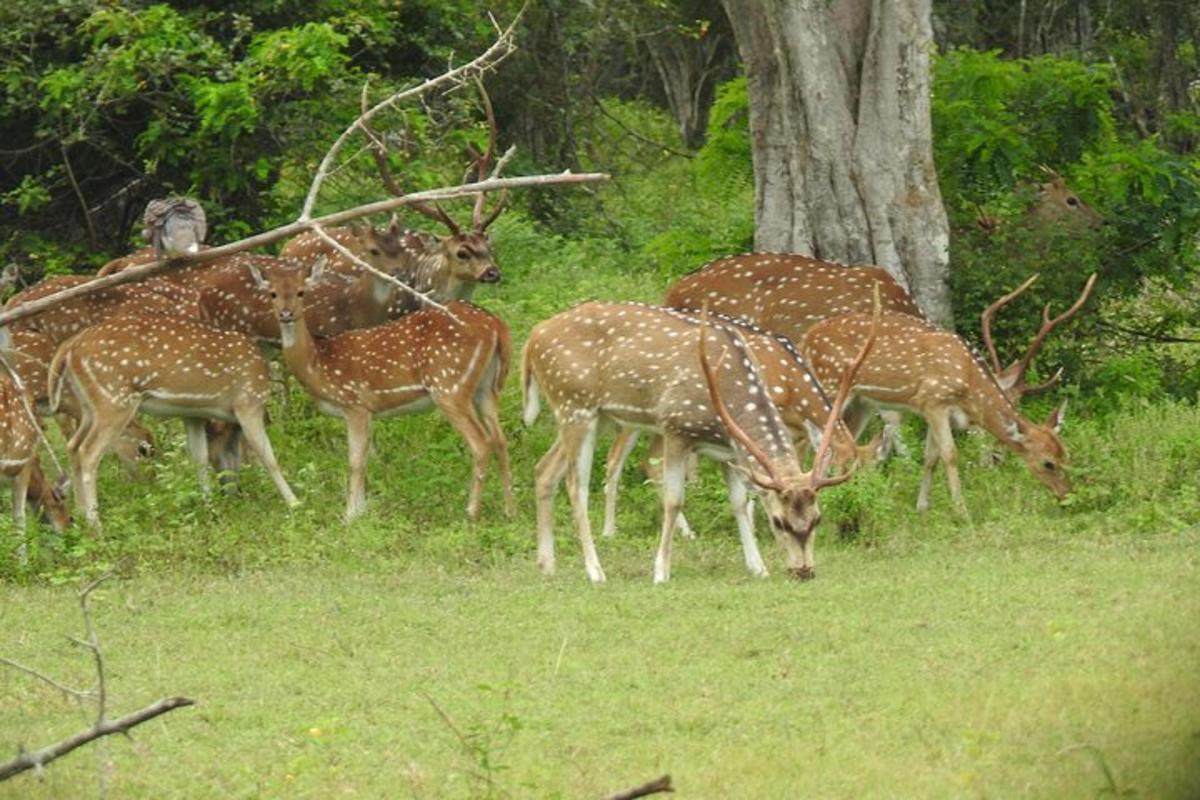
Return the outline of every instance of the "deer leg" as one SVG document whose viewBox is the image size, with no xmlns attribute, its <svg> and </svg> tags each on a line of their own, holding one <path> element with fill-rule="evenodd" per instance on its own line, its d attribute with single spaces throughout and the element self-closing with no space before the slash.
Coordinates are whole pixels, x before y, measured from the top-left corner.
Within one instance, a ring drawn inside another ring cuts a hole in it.
<svg viewBox="0 0 1200 800">
<path fill-rule="evenodd" d="M 203 495 L 206 500 L 210 498 L 211 492 L 208 471 L 208 442 L 205 430 L 204 420 L 197 418 L 184 418 L 183 422 L 187 438 L 187 442 L 190 455 L 197 469 L 197 479 Z"/>
<path fill-rule="evenodd" d="M 90 426 L 80 426 L 84 433 L 73 454 L 77 467 L 76 499 L 78 508 L 88 524 L 94 527 L 100 526 L 96 480 L 100 460 L 136 413 L 137 404 L 130 407 L 112 406 L 99 413 L 93 412 Z"/>
<path fill-rule="evenodd" d="M 670 577 L 670 569 L 672 537 L 683 501 L 686 480 L 688 451 L 686 446 L 673 436 L 664 436 L 661 478 L 663 515 L 659 549 L 656 556 L 654 572 L 654 584 L 666 583 Z"/>
<path fill-rule="evenodd" d="M 287 482 L 276 460 L 265 427 L 263 406 L 257 408 L 235 409 L 235 414 L 241 429 L 241 435 L 253 453 L 267 471 L 280 494 L 290 509 L 299 506 L 300 502 Z M 239 445 L 238 436 L 234 433 L 227 442 L 226 450 L 232 447 L 235 453 Z M 222 451 L 222 466 L 225 462 L 226 453 Z"/>
<path fill-rule="evenodd" d="M 361 409 L 347 409 L 343 410 L 347 428 L 349 456 L 349 479 L 345 520 L 348 524 L 365 511 L 366 503 L 366 465 L 370 438 L 371 414 Z"/>
<path fill-rule="evenodd" d="M 592 583 L 601 583 L 605 581 L 605 576 L 599 561 L 591 531 L 588 511 L 589 485 L 598 421 L 594 415 L 577 422 L 569 422 L 560 426 L 560 435 L 567 458 L 566 476 L 568 495 L 571 503 L 578 537 L 584 560 L 585 570 Z"/>
<path fill-rule="evenodd" d="M 21 565 L 27 565 L 26 521 L 26 510 L 28 491 L 34 467 L 34 460 L 32 456 L 14 477 L 12 485 L 13 513 L 15 526 L 20 538 L 17 551 L 18 558 Z"/>
<path fill-rule="evenodd" d="M 476 415 L 474 407 L 470 402 L 463 402 L 463 398 L 451 396 L 435 396 L 435 401 L 451 424 L 464 440 L 472 453 L 472 462 L 471 483 L 468 496 L 467 511 L 468 518 L 472 523 L 478 520 L 486 471 L 486 467 L 490 454 L 490 437 L 483 424 Z"/>
<path fill-rule="evenodd" d="M 882 457 L 888 457 L 894 454 L 898 457 L 906 457 L 908 452 L 900 433 L 900 429 L 902 422 L 902 413 L 892 410 L 883 410 L 878 412 L 884 423 Z"/>
<path fill-rule="evenodd" d="M 944 465 L 952 501 L 957 512 L 964 517 L 968 516 L 966 506 L 961 494 L 961 488 L 957 460 L 957 451 L 955 443 L 949 414 L 940 414 L 932 427 L 941 459 Z"/>
<path fill-rule="evenodd" d="M 515 504 L 513 492 L 512 478 L 507 441 L 500 423 L 496 395 L 492 392 L 485 392 L 479 404 L 479 413 L 489 438 L 491 449 L 495 455 L 501 476 L 504 499 L 504 510 L 506 517 L 511 518 L 515 515 Z"/>
<path fill-rule="evenodd" d="M 937 443 L 935 431 L 935 423 L 927 417 L 927 428 L 924 449 L 924 457 L 923 472 L 919 490 L 916 508 L 918 512 L 926 512 L 929 507 L 929 496 L 932 482 L 933 472 L 940 457 L 940 453 Z"/>
<path fill-rule="evenodd" d="M 552 575 L 555 571 L 555 561 L 553 527 L 553 498 L 558 485 L 564 477 L 567 466 L 566 454 L 560 436 L 538 463 L 535 470 L 535 486 L 537 521 L 538 564 L 545 575 Z"/>
<path fill-rule="evenodd" d="M 754 533 L 753 520 L 753 498 L 749 493 L 744 479 L 732 464 L 722 464 L 722 473 L 727 486 L 729 499 L 734 512 L 743 551 L 746 566 L 752 574 L 758 577 L 767 577 L 768 571 L 762 559 Z"/>
<path fill-rule="evenodd" d="M 623 429 L 618 432 L 611 445 L 606 459 L 605 494 L 605 515 L 602 535 L 607 538 L 614 537 L 616 530 L 616 509 L 619 490 L 620 479 L 624 466 L 638 439 L 638 432 L 633 429 Z"/>
</svg>

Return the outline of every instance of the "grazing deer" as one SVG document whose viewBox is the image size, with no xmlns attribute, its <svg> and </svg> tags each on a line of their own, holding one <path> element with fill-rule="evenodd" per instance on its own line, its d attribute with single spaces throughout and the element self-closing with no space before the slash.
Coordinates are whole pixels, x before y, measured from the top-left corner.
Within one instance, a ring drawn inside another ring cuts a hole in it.
<svg viewBox="0 0 1200 800">
<path fill-rule="evenodd" d="M 96 473 L 100 459 L 140 409 L 154 415 L 183 417 L 192 458 L 196 462 L 201 485 L 207 490 L 208 455 L 204 419 L 237 422 L 248 445 L 268 472 L 288 506 L 299 504 L 277 465 L 265 428 L 265 406 L 270 393 L 269 370 L 251 338 L 185 319 L 146 314 L 133 314 L 107 319 L 74 336 L 60 347 L 50 366 L 48 388 L 51 411 L 57 408 L 68 384 L 81 405 L 82 423 L 67 445 L 73 468 L 77 503 L 89 524 L 99 525 Z"/>
<path fill-rule="evenodd" d="M 26 524 L 26 503 L 29 498 L 41 508 L 54 528 L 61 533 L 71 522 L 63 500 L 61 486 L 52 486 L 46 479 L 41 469 L 37 454 L 41 433 L 39 425 L 32 413 L 32 399 L 5 369 L 0 372 L 0 473 L 12 481 L 13 515 L 17 529 L 23 534 Z M 23 561 L 25 544 L 22 538 L 19 552 Z"/>
<path fill-rule="evenodd" d="M 727 317 L 719 319 L 721 324 L 737 327 L 737 331 L 747 345 L 769 390 L 769 396 L 777 408 L 797 447 L 816 446 L 821 434 L 821 427 L 828 417 L 831 406 L 830 400 L 789 339 L 777 334 L 769 334 L 756 326 L 738 323 Z M 638 430 L 626 429 L 618 433 L 609 452 L 605 478 L 605 512 L 603 534 L 607 538 L 615 535 L 616 505 L 621 473 L 625 462 L 636 443 Z M 844 471 L 855 466 L 868 465 L 874 461 L 880 445 L 879 437 L 860 449 L 844 424 L 834 427 L 832 445 L 832 465 Z M 680 533 L 687 538 L 694 536 L 681 511 L 676 520 Z M 661 463 L 661 439 L 657 438 L 651 446 L 651 454 Z"/>
<path fill-rule="evenodd" d="M 507 444 L 498 419 L 498 397 L 511 361 L 511 338 L 507 326 L 498 318 L 471 304 L 455 301 L 444 311 L 432 307 L 380 326 L 319 339 L 311 334 L 305 311 L 305 290 L 320 283 L 323 261 L 310 268 L 253 272 L 255 281 L 270 297 L 278 320 L 285 362 L 324 412 L 346 420 L 350 471 L 345 519 L 350 522 L 366 510 L 366 466 L 372 417 L 421 411 L 435 404 L 468 444 L 473 456 L 472 478 L 466 514 L 472 521 L 478 518 L 487 461 L 495 453 L 502 477 L 506 513 L 512 515 L 513 503 Z"/>
<path fill-rule="evenodd" d="M 46 416 L 50 414 L 47 390 L 49 366 L 58 347 L 49 335 L 35 331 L 26 330 L 12 333 L 11 348 L 7 353 L 10 365 L 35 403 L 34 408 L 39 415 Z M 137 476 L 137 463 L 155 452 L 156 446 L 153 434 L 135 418 L 122 433 L 113 449 L 131 477 Z M 80 424 L 81 411 L 73 392 L 64 392 L 57 409 L 59 426 L 68 440 Z"/>
<path fill-rule="evenodd" d="M 816 492 L 848 477 L 825 478 L 832 440 L 849 385 L 848 377 L 825 422 L 812 473 L 802 472 L 791 433 L 769 395 L 771 391 L 737 327 L 697 324 L 695 318 L 670 309 L 637 304 L 592 302 L 577 306 L 533 327 L 523 352 L 524 421 L 531 425 L 538 413 L 540 393 L 546 396 L 558 424 L 557 439 L 536 468 L 538 563 L 546 575 L 555 572 L 552 496 L 565 475 L 588 578 L 597 583 L 606 580 L 592 540 L 587 508 L 588 486 L 595 439 L 600 426 L 654 430 L 663 436 L 663 520 L 653 579 L 660 584 L 670 577 L 671 538 L 682 501 L 686 459 L 693 450 L 721 461 L 748 568 L 756 575 L 767 574 L 754 538 L 747 507 L 745 475 L 755 483 L 767 509 L 772 531 L 784 550 L 791 574 L 802 579 L 813 577 L 813 530 L 820 517 Z M 709 346 L 720 347 L 721 355 L 715 367 L 707 357 Z"/>
<path fill-rule="evenodd" d="M 917 502 L 918 511 L 927 511 L 933 470 L 939 460 L 944 463 L 953 503 L 960 512 L 967 513 L 961 494 L 952 427 L 978 426 L 990 432 L 1001 444 L 1019 454 L 1036 478 L 1062 499 L 1071 489 L 1064 471 L 1068 456 L 1058 435 L 1065 412 L 1065 402 L 1054 411 L 1044 427 L 1022 417 L 980 357 L 961 337 L 907 314 L 885 312 L 880 323 L 876 345 L 857 373 L 846 420 L 852 431 L 860 430 L 870 407 L 898 408 L 920 414 L 928 424 L 923 475 Z M 870 315 L 855 313 L 832 318 L 811 327 L 799 346 L 814 373 L 823 381 L 836 379 L 870 329 Z"/>
</svg>

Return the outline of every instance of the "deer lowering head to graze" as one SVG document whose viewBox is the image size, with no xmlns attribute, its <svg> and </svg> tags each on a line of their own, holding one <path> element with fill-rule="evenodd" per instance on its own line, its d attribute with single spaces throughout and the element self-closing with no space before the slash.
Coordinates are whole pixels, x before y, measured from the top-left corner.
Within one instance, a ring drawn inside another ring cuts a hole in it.
<svg viewBox="0 0 1200 800">
<path fill-rule="evenodd" d="M 653 578 L 660 584 L 670 578 L 671 538 L 682 501 L 687 457 L 693 451 L 721 460 L 748 567 L 755 574 L 766 575 L 747 515 L 746 475 L 752 480 L 764 500 L 773 533 L 784 549 L 791 574 L 804 579 L 813 575 L 813 530 L 819 518 L 817 491 L 844 478 L 824 478 L 845 393 L 839 393 L 824 427 L 812 473 L 803 472 L 793 445 L 793 435 L 769 396 L 771 391 L 738 328 L 724 324 L 703 325 L 692 316 L 669 309 L 638 304 L 592 302 L 573 308 L 535 326 L 525 346 L 522 371 L 526 425 L 537 417 L 540 395 L 546 395 L 559 427 L 555 442 L 536 468 L 539 565 L 547 575 L 555 570 L 552 496 L 565 475 L 588 578 L 597 583 L 605 580 L 591 534 L 587 510 L 588 485 L 596 434 L 602 426 L 655 430 L 663 436 L 663 519 Z M 716 363 L 708 356 L 709 349 L 717 350 Z"/>
<path fill-rule="evenodd" d="M 1026 382 L 1026 373 L 1048 336 L 1054 329 L 1074 316 L 1086 302 L 1097 278 L 1096 274 L 1091 275 L 1079 297 L 1063 314 L 1050 318 L 1050 304 L 1043 306 L 1042 323 L 1036 336 L 1023 355 L 1007 367 L 1002 368 L 992 337 L 991 326 L 995 313 L 1029 288 L 1039 277 L 1036 273 L 1016 289 L 992 303 L 981 313 L 981 328 L 983 340 L 991 361 L 991 365 L 997 381 L 1006 394 L 1014 403 L 1018 403 L 1024 396 L 1040 394 L 1058 385 L 1062 375 L 1061 367 L 1046 381 L 1035 386 L 1029 386 Z"/>
<path fill-rule="evenodd" d="M 791 342 L 781 335 L 768 333 L 757 327 L 720 317 L 714 321 L 724 325 L 733 326 L 746 344 L 768 388 L 768 395 L 778 410 L 798 449 L 806 448 L 810 443 L 815 447 L 820 439 L 821 427 L 829 416 L 831 401 Z M 616 504 L 621 472 L 638 436 L 637 429 L 627 429 L 618 433 L 609 451 L 605 481 L 605 515 L 603 535 L 608 538 L 615 534 Z M 832 465 L 842 471 L 873 463 L 879 448 L 878 439 L 863 447 L 857 447 L 853 437 L 845 426 L 839 424 L 833 430 L 831 446 Z M 692 533 L 681 511 L 676 519 L 680 532 L 690 538 Z M 656 438 L 650 449 L 661 463 L 661 440 Z M 647 472 L 657 479 L 657 469 Z M 693 315 L 681 313 L 698 321 Z"/>
<path fill-rule="evenodd" d="M 379 416 L 417 412 L 436 405 L 471 448 L 473 463 L 467 513 L 471 520 L 478 519 L 487 462 L 495 454 L 503 482 L 506 513 L 512 514 L 512 495 L 507 446 L 498 418 L 498 397 L 511 361 L 511 339 L 507 326 L 498 318 L 471 304 L 454 301 L 445 310 L 429 308 L 367 330 L 349 331 L 321 340 L 312 335 L 305 317 L 306 291 L 321 282 L 322 262 L 311 269 L 279 269 L 263 274 L 255 272 L 255 280 L 270 297 L 281 330 L 284 361 L 324 412 L 344 419 L 347 426 L 350 474 L 345 519 L 350 522 L 366 509 L 366 467 L 372 418 Z"/>
<path fill-rule="evenodd" d="M 0 459 L 0 473 L 12 481 L 13 514 L 17 529 L 23 533 L 25 528 L 27 499 L 39 506 L 54 528 L 61 532 L 70 524 L 70 517 L 66 510 L 60 488 L 53 486 L 46 480 L 39 463 L 37 451 L 41 435 L 39 424 L 32 412 L 33 400 L 5 369 L 0 369 Z M 20 552 L 24 558 L 24 540 Z"/>
<path fill-rule="evenodd" d="M 82 423 L 67 445 L 73 468 L 77 504 L 89 523 L 99 525 L 96 472 L 102 457 L 140 409 L 153 415 L 183 417 L 191 455 L 196 463 L 202 487 L 208 488 L 208 458 L 204 419 L 215 419 L 239 423 L 245 441 L 266 469 L 289 507 L 299 503 L 277 465 L 265 428 L 265 406 L 270 394 L 269 370 L 254 341 L 245 335 L 219 330 L 187 319 L 145 314 L 129 314 L 102 321 L 71 338 L 60 347 L 51 365 L 47 383 L 52 411 L 58 405 L 68 386 L 80 403 Z"/>
<path fill-rule="evenodd" d="M 1036 478 L 1062 499 L 1071 489 L 1064 471 L 1068 456 L 1058 435 L 1065 411 L 1065 403 L 1053 412 L 1044 426 L 1023 418 L 977 354 L 961 337 L 906 314 L 890 312 L 883 314 L 876 343 L 857 373 L 846 421 L 853 431 L 861 428 L 869 407 L 888 407 L 911 411 L 924 417 L 928 425 L 923 476 L 917 503 L 918 510 L 927 510 L 933 470 L 939 459 L 944 463 L 954 505 L 965 514 L 960 487 L 952 428 L 973 425 L 989 431 L 1003 446 L 1019 454 Z M 863 314 L 846 314 L 814 325 L 799 346 L 813 371 L 821 381 L 836 379 L 869 332 L 870 316 Z"/>
</svg>

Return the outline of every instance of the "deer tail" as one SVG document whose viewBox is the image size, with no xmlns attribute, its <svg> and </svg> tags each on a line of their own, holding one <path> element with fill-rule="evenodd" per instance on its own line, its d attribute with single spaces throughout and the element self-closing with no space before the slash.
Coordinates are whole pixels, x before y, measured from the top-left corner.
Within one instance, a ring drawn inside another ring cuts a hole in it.
<svg viewBox="0 0 1200 800">
<path fill-rule="evenodd" d="M 536 379 L 533 374 L 529 353 L 528 342 L 522 353 L 522 386 L 523 408 L 523 421 L 526 426 L 530 426 L 535 422 L 540 410 L 539 390 Z"/>
<path fill-rule="evenodd" d="M 63 343 L 57 350 L 50 364 L 47 375 L 47 392 L 49 411 L 51 415 L 57 413 L 61 401 L 63 386 L 63 374 L 67 366 L 67 362 L 73 342 L 73 338 Z"/>
</svg>

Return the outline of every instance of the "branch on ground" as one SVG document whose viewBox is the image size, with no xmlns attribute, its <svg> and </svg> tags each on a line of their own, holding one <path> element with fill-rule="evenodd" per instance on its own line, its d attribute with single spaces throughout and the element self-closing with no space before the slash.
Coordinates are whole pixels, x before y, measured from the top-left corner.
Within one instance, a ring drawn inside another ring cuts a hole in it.
<svg viewBox="0 0 1200 800">
<path fill-rule="evenodd" d="M 604 800 L 631 800 L 659 793 L 669 793 L 674 792 L 671 782 L 670 775 L 663 775 L 658 779 L 630 789 L 609 796 Z"/>
</svg>

